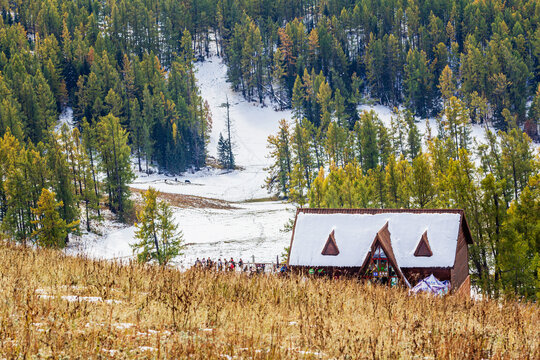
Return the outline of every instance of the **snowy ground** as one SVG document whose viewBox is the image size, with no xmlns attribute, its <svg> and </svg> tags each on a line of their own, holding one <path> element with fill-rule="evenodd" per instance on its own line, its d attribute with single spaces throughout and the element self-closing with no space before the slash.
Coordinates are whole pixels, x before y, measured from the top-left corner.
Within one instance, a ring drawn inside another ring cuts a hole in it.
<svg viewBox="0 0 540 360">
<path fill-rule="evenodd" d="M 381 105 L 362 105 L 358 107 L 358 112 L 364 111 L 368 111 L 372 110 L 376 112 L 378 116 L 386 127 L 389 128 L 391 127 L 391 118 L 395 116 L 391 108 Z M 416 125 L 419 131 L 422 136 L 426 135 L 427 123 L 429 120 L 429 125 L 431 129 L 431 133 L 433 137 L 436 137 L 438 133 L 437 124 L 435 118 L 425 119 L 421 119 L 417 118 Z M 485 143 L 485 125 L 473 124 L 471 126 L 471 139 L 475 139 L 477 143 Z M 490 130 L 495 131 L 492 127 Z M 425 143 L 423 140 L 423 146 Z"/>
<path fill-rule="evenodd" d="M 177 209 L 174 216 L 176 222 L 183 233 L 183 237 L 187 246 L 182 256 L 174 261 L 183 268 L 192 265 L 197 257 L 209 257 L 215 260 L 223 257 L 253 261 L 253 256 L 256 262 L 275 262 L 276 255 L 281 255 L 285 246 L 289 246 L 290 234 L 282 232 L 284 225 L 294 214 L 294 207 L 279 202 L 258 202 L 252 203 L 235 204 L 236 208 L 232 209 L 215 209 L 195 208 Z M 104 259 L 128 259 L 133 255 L 130 245 L 134 243 L 134 227 L 121 227 L 114 223 L 106 222 L 100 229 L 107 232 L 105 236 L 86 234 L 79 239 L 71 242 L 67 250 L 68 254 L 85 254 L 93 258 Z"/>
</svg>

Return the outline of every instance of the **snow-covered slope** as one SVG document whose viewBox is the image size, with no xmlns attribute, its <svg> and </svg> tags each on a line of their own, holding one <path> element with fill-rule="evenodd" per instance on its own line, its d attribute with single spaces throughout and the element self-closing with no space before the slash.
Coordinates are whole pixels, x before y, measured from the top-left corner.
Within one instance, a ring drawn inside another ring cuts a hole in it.
<svg viewBox="0 0 540 360">
<path fill-rule="evenodd" d="M 291 111 L 274 111 L 272 106 L 261 107 L 258 103 L 249 103 L 238 93 L 233 91 L 226 79 L 227 68 L 220 58 L 212 57 L 205 61 L 196 64 L 198 83 L 201 91 L 201 95 L 209 104 L 212 112 L 213 122 L 209 151 L 211 155 L 217 156 L 217 142 L 220 131 L 225 135 L 226 108 L 221 106 L 228 96 L 230 104 L 230 115 L 233 125 L 233 141 L 237 164 L 247 168 L 268 166 L 270 162 L 267 156 L 267 136 L 277 133 L 279 120 L 283 118 L 291 120 Z"/>
<path fill-rule="evenodd" d="M 154 174 L 148 177 L 141 173 L 132 186 L 141 189 L 145 189 L 151 186 L 163 192 L 201 196 L 231 201 L 240 201 L 265 198 L 269 196 L 264 186 L 264 182 L 267 175 L 263 168 L 270 166 L 272 160 L 268 158 L 267 140 L 269 135 L 277 133 L 279 120 L 283 118 L 291 120 L 291 111 L 276 111 L 270 106 L 263 107 L 257 103 L 249 103 L 238 93 L 233 91 L 226 78 L 227 69 L 221 58 L 211 57 L 205 61 L 196 63 L 197 78 L 202 97 L 209 103 L 213 120 L 212 131 L 210 136 L 209 155 L 217 157 L 217 144 L 220 132 L 225 135 L 226 108 L 222 106 L 228 99 L 230 106 L 230 116 L 233 125 L 232 134 L 236 164 L 243 169 L 230 172 L 213 169 L 207 169 L 194 173 L 187 173 L 180 177 L 167 177 L 162 175 Z M 188 179 L 191 183 L 184 183 Z"/>
<path fill-rule="evenodd" d="M 253 256 L 257 262 L 275 262 L 276 256 L 281 254 L 290 241 L 290 233 L 282 233 L 283 226 L 294 214 L 294 207 L 278 202 L 243 203 L 234 209 L 210 209 L 198 208 L 176 209 L 174 214 L 175 220 L 182 232 L 186 247 L 183 255 L 174 260 L 180 267 L 185 268 L 191 266 L 197 257 L 209 257 L 215 260 L 226 257 L 251 261 Z M 93 258 L 102 259 L 126 259 L 132 256 L 131 244 L 135 242 L 135 227 L 121 227 L 106 222 L 105 226 L 110 227 L 104 236 L 95 236 L 91 234 L 87 234 L 81 238 L 71 242 L 67 250 L 67 254 L 76 254 L 83 253 Z"/>
<path fill-rule="evenodd" d="M 379 118 L 387 128 L 391 128 L 391 119 L 394 115 L 392 109 L 386 106 L 380 105 L 362 105 L 357 108 L 359 112 L 372 110 L 377 114 Z M 424 136 L 426 135 L 427 125 L 428 120 L 431 129 L 431 133 L 434 138 L 438 133 L 436 120 L 433 118 L 427 120 L 425 119 L 417 119 L 416 125 L 421 135 Z M 477 124 L 471 124 L 471 139 L 473 139 L 478 143 L 486 143 L 485 130 L 485 126 Z M 424 146 L 426 142 L 422 141 L 422 145 Z M 495 131 L 492 127 L 491 131 Z"/>
<path fill-rule="evenodd" d="M 270 106 L 265 107 L 245 101 L 241 95 L 232 91 L 226 80 L 226 67 L 218 57 L 196 64 L 198 81 L 202 97 L 208 101 L 213 116 L 213 124 L 208 154 L 216 156 L 219 133 L 225 131 L 226 108 L 220 106 L 228 97 L 233 128 L 233 138 L 236 163 L 243 169 L 230 172 L 214 169 L 206 169 L 193 173 L 188 172 L 179 176 L 168 176 L 160 174 L 139 174 L 131 186 L 135 188 L 146 189 L 151 186 L 165 193 L 192 195 L 237 202 L 269 197 L 263 183 L 267 175 L 265 169 L 272 161 L 265 156 L 268 152 L 266 146 L 268 136 L 277 132 L 280 118 L 290 119 L 291 111 L 277 112 Z M 288 220 L 294 216 L 293 206 L 280 202 L 235 203 L 233 209 L 176 208 L 175 219 L 183 233 L 187 247 L 184 255 L 175 260 L 182 267 L 191 265 L 197 257 L 230 258 L 250 260 L 254 257 L 257 262 L 273 262 L 283 251 L 284 247 L 289 245 L 290 234 L 280 231 Z M 103 236 L 86 235 L 71 244 L 67 251 L 72 254 L 83 253 L 95 258 L 113 259 L 133 256 L 130 244 L 134 243 L 135 227 L 102 229 Z"/>
</svg>

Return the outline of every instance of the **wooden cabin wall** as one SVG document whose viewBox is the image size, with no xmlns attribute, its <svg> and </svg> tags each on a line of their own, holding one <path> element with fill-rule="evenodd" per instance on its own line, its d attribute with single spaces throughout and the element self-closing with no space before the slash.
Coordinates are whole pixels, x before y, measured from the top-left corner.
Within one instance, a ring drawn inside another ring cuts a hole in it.
<svg viewBox="0 0 540 360">
<path fill-rule="evenodd" d="M 451 279 L 453 289 L 458 289 L 461 285 L 466 279 L 469 275 L 468 256 L 468 248 L 467 244 L 462 227 L 460 227 L 457 246 L 456 250 L 456 254 L 454 266 L 452 270 Z"/>
<path fill-rule="evenodd" d="M 419 281 L 427 277 L 432 274 L 441 281 L 447 280 L 451 280 L 451 268 L 406 268 L 402 267 L 401 269 L 404 275 L 412 286 L 416 285 Z"/>
</svg>

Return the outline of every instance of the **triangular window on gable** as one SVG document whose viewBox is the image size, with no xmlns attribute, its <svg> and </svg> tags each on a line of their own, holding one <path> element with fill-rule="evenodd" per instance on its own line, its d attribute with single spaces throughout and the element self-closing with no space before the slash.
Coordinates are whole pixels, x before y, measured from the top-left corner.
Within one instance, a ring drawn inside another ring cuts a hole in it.
<svg viewBox="0 0 540 360">
<path fill-rule="evenodd" d="M 433 255 L 428 239 L 427 234 L 427 229 L 423 234 L 420 240 L 414 253 L 414 256 L 421 257 L 429 257 Z"/>
<path fill-rule="evenodd" d="M 394 255 L 391 243 L 390 234 L 388 227 L 388 221 L 377 233 L 369 251 L 360 270 L 361 276 L 362 278 L 376 283 L 387 284 L 393 286 L 398 284 L 401 280 L 409 286 L 409 284 L 398 265 Z"/>
<path fill-rule="evenodd" d="M 325 245 L 322 251 L 322 255 L 335 256 L 339 254 L 339 250 L 335 239 L 335 233 L 336 232 L 332 231 L 329 236 Z"/>
</svg>

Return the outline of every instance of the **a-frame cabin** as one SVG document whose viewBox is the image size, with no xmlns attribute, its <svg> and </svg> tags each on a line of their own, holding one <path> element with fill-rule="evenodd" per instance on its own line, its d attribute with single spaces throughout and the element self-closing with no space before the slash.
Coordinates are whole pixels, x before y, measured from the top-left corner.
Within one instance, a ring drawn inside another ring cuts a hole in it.
<svg viewBox="0 0 540 360">
<path fill-rule="evenodd" d="M 295 220 L 289 253 L 288 264 L 293 271 L 303 271 L 311 268 L 324 269 L 326 274 L 345 274 L 392 285 L 399 284 L 412 287 L 421 279 L 433 274 L 440 280 L 449 280 L 454 291 L 460 288 L 469 287 L 468 245 L 473 243 L 463 210 L 432 209 L 298 209 Z M 468 290 L 462 289 L 464 293 Z"/>
</svg>

